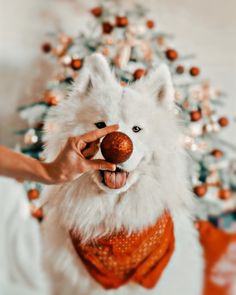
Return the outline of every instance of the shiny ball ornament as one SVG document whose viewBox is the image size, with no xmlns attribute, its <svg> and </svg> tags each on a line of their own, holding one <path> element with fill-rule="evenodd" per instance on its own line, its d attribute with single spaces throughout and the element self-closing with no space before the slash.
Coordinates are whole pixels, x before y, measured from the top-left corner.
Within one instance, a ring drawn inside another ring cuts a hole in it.
<svg viewBox="0 0 236 295">
<path fill-rule="evenodd" d="M 128 26 L 129 22 L 127 17 L 125 16 L 117 16 L 116 19 L 116 26 L 119 27 L 124 27 Z"/>
<path fill-rule="evenodd" d="M 211 155 L 218 159 L 222 158 L 224 154 L 221 150 L 217 149 L 215 149 L 211 151 Z"/>
<path fill-rule="evenodd" d="M 108 22 L 104 22 L 102 25 L 102 29 L 104 34 L 110 34 L 113 30 L 113 26 Z"/>
<path fill-rule="evenodd" d="M 145 70 L 140 68 L 141 69 L 136 69 L 133 75 L 134 79 L 137 80 L 141 78 L 145 75 Z"/>
<path fill-rule="evenodd" d="M 200 120 L 202 117 L 201 111 L 197 110 L 196 111 L 192 111 L 190 114 L 190 117 L 192 122 L 196 122 Z"/>
<path fill-rule="evenodd" d="M 198 76 L 200 73 L 200 69 L 197 67 L 191 67 L 189 71 L 190 75 L 194 77 Z"/>
<path fill-rule="evenodd" d="M 131 139 L 125 134 L 121 132 L 117 131 L 118 132 L 113 132 L 105 136 L 101 143 L 101 150 L 102 154 L 107 161 L 111 163 L 116 164 L 122 163 L 128 160 L 130 157 L 133 151 L 133 144 Z"/>
<path fill-rule="evenodd" d="M 40 194 L 39 190 L 38 190 L 34 188 L 35 189 L 30 189 L 27 193 L 28 198 L 29 200 L 33 200 L 38 199 Z"/>
<path fill-rule="evenodd" d="M 218 192 L 218 197 L 223 200 L 227 200 L 230 199 L 232 194 L 230 189 L 226 188 L 221 188 Z"/>
<path fill-rule="evenodd" d="M 176 68 L 176 73 L 179 74 L 183 74 L 185 69 L 184 70 L 184 66 L 180 65 L 179 64 Z"/>
<path fill-rule="evenodd" d="M 82 66 L 83 63 L 81 59 L 75 58 L 77 59 L 72 59 L 71 64 L 71 68 L 74 70 L 79 70 Z"/>
<path fill-rule="evenodd" d="M 226 117 L 222 117 L 220 118 L 219 118 L 218 122 L 221 127 L 225 127 L 228 126 L 229 122 L 228 118 Z"/>
<path fill-rule="evenodd" d="M 52 47 L 50 43 L 49 42 L 45 42 L 42 46 L 42 51 L 45 53 L 49 53 L 51 51 Z"/>
<path fill-rule="evenodd" d="M 49 95 L 46 95 L 44 99 L 46 103 L 50 106 L 54 106 L 58 105 L 59 101 L 57 97 L 52 94 L 47 94 Z"/>
<path fill-rule="evenodd" d="M 170 60 L 170 61 L 174 61 L 178 58 L 178 54 L 176 50 L 172 49 L 167 49 L 165 52 L 166 58 Z"/>
<path fill-rule="evenodd" d="M 146 24 L 147 28 L 152 29 L 155 27 L 155 24 L 153 20 L 147 20 Z"/>
<path fill-rule="evenodd" d="M 102 8 L 98 6 L 99 7 L 94 7 L 94 8 L 90 10 L 92 11 L 90 11 L 93 16 L 97 17 L 97 18 L 101 16 L 103 11 L 102 12 Z"/>
<path fill-rule="evenodd" d="M 32 209 L 31 213 L 32 217 L 33 217 L 39 220 L 40 221 L 42 221 L 43 217 L 43 212 L 42 208 L 34 208 L 36 209 Z"/>
<path fill-rule="evenodd" d="M 203 197 L 207 192 L 207 185 L 203 184 L 202 184 L 195 186 L 193 189 L 193 190 L 196 196 L 201 197 Z"/>
</svg>

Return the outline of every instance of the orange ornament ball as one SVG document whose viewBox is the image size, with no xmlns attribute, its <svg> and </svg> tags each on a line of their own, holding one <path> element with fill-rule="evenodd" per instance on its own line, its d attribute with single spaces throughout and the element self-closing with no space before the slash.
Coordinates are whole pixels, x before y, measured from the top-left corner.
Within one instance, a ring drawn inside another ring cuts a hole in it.
<svg viewBox="0 0 236 295">
<path fill-rule="evenodd" d="M 184 70 L 184 66 L 180 65 L 179 64 L 176 68 L 176 73 L 179 74 L 183 74 L 185 69 Z"/>
<path fill-rule="evenodd" d="M 40 221 L 42 221 L 43 217 L 43 212 L 42 208 L 35 208 L 37 209 L 33 209 L 31 213 L 32 217 L 33 217 L 39 220 Z"/>
<path fill-rule="evenodd" d="M 200 184 L 202 185 L 198 185 L 193 188 L 193 190 L 196 196 L 197 195 L 199 197 L 203 197 L 207 192 L 207 186 L 204 184 Z"/>
<path fill-rule="evenodd" d="M 226 200 L 230 198 L 232 194 L 230 189 L 226 188 L 221 188 L 218 192 L 218 197 L 223 200 Z"/>
<path fill-rule="evenodd" d="M 99 17 L 101 16 L 103 11 L 102 12 L 102 8 L 98 6 L 99 7 L 95 7 L 92 9 L 91 10 L 92 15 L 98 18 Z"/>
<path fill-rule="evenodd" d="M 227 117 L 221 117 L 218 121 L 218 122 L 221 127 L 225 127 L 228 126 L 229 122 L 229 121 Z"/>
<path fill-rule="evenodd" d="M 219 149 L 215 149 L 211 151 L 211 155 L 215 157 L 215 158 L 219 158 L 218 159 L 223 157 L 224 153 L 220 150 Z"/>
<path fill-rule="evenodd" d="M 102 25 L 103 33 L 106 34 L 110 34 L 113 30 L 113 26 L 108 22 L 104 22 Z"/>
<path fill-rule="evenodd" d="M 155 24 L 153 20 L 147 20 L 146 25 L 149 29 L 153 29 L 155 26 Z"/>
<path fill-rule="evenodd" d="M 141 78 L 145 75 L 145 70 L 140 68 L 138 69 L 136 69 L 133 75 L 134 79 L 137 80 Z"/>
<path fill-rule="evenodd" d="M 117 164 L 122 163 L 128 160 L 130 157 L 133 151 L 133 144 L 131 139 L 125 134 L 121 132 L 117 131 L 118 132 L 113 132 L 105 136 L 101 143 L 101 150 L 102 154 L 107 161 L 111 163 Z"/>
<path fill-rule="evenodd" d="M 197 67 L 191 67 L 189 71 L 190 75 L 194 77 L 198 76 L 200 73 L 200 69 Z"/>
<path fill-rule="evenodd" d="M 176 50 L 172 49 L 167 49 L 165 53 L 167 59 L 171 60 L 169 61 L 174 61 L 178 58 L 178 54 Z"/>
<path fill-rule="evenodd" d="M 44 99 L 46 103 L 50 106 L 54 106 L 58 105 L 58 101 L 59 102 L 57 97 L 53 95 L 49 95 L 51 94 L 47 95 L 46 96 Z"/>
<path fill-rule="evenodd" d="M 201 111 L 197 110 L 198 111 L 193 111 L 190 113 L 190 117 L 192 122 L 196 122 L 200 120 L 202 117 Z"/>
<path fill-rule="evenodd" d="M 77 58 L 78 59 L 72 59 L 71 64 L 71 68 L 74 70 L 78 70 L 82 67 L 83 61 L 82 60 Z"/>
<path fill-rule="evenodd" d="M 49 42 L 45 42 L 42 46 L 42 51 L 45 53 L 49 53 L 51 51 L 52 47 L 50 43 Z"/>
<path fill-rule="evenodd" d="M 126 27 L 129 23 L 128 18 L 125 16 L 117 16 L 116 19 L 116 26 L 119 27 Z"/>
<path fill-rule="evenodd" d="M 38 190 L 34 188 L 35 189 L 30 189 L 27 193 L 28 198 L 29 200 L 33 200 L 38 199 L 40 194 L 39 190 Z"/>
</svg>

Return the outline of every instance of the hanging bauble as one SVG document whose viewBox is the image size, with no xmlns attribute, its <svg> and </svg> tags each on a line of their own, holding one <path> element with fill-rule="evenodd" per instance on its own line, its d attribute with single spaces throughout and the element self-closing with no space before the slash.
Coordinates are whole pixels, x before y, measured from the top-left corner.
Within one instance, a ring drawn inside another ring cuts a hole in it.
<svg viewBox="0 0 236 295">
<path fill-rule="evenodd" d="M 97 18 L 101 16 L 103 11 L 102 8 L 103 7 L 97 6 L 99 7 L 95 7 L 90 10 L 90 12 L 91 12 L 93 16 L 97 17 Z"/>
<path fill-rule="evenodd" d="M 201 111 L 199 110 L 194 110 L 196 111 L 192 111 L 190 114 L 191 121 L 194 122 L 199 121 L 202 117 Z"/>
<path fill-rule="evenodd" d="M 79 70 L 82 66 L 83 62 L 82 59 L 76 58 L 74 59 L 72 59 L 71 64 L 71 68 L 74 70 Z"/>
<path fill-rule="evenodd" d="M 190 75 L 196 77 L 194 76 L 198 76 L 200 73 L 200 69 L 197 67 L 191 67 L 189 71 Z"/>
<path fill-rule="evenodd" d="M 108 22 L 104 22 L 102 25 L 103 33 L 106 34 L 110 34 L 113 30 L 113 26 Z"/>
<path fill-rule="evenodd" d="M 136 69 L 133 75 L 135 80 L 137 80 L 141 78 L 145 75 L 145 70 L 140 68 L 138 69 Z"/>
<path fill-rule="evenodd" d="M 31 212 L 32 217 L 33 217 L 39 220 L 40 221 L 42 221 L 43 217 L 43 212 L 42 208 L 33 208 Z"/>
<path fill-rule="evenodd" d="M 42 51 L 45 53 L 49 53 L 51 51 L 52 47 L 50 43 L 48 42 L 44 42 L 46 43 L 42 44 Z"/>
<path fill-rule="evenodd" d="M 223 151 L 222 151 L 218 149 L 215 149 L 211 151 L 211 155 L 218 159 L 222 158 L 224 154 Z"/>
<path fill-rule="evenodd" d="M 146 25 L 149 29 L 153 29 L 155 26 L 155 24 L 153 20 L 148 20 L 146 21 Z"/>
<path fill-rule="evenodd" d="M 39 198 L 40 193 L 38 189 L 34 188 L 32 189 L 30 189 L 27 193 L 28 199 L 30 200 L 34 200 Z"/>
<path fill-rule="evenodd" d="M 230 198 L 232 194 L 231 190 L 227 188 L 221 188 L 218 192 L 218 197 L 223 200 L 226 200 Z"/>
<path fill-rule="evenodd" d="M 170 61 L 174 61 L 178 58 L 178 54 L 176 50 L 172 49 L 167 49 L 165 52 L 166 58 L 170 60 Z"/>
<path fill-rule="evenodd" d="M 49 93 L 46 94 L 44 98 L 44 101 L 50 106 L 54 106 L 58 105 L 59 100 L 58 99 L 56 96 L 49 92 Z"/>
<path fill-rule="evenodd" d="M 201 197 L 203 197 L 207 192 L 207 185 L 205 184 L 201 184 L 196 186 L 193 188 L 193 190 L 196 196 Z"/>
<path fill-rule="evenodd" d="M 184 66 L 180 65 L 179 64 L 176 68 L 176 73 L 179 74 L 183 74 L 184 72 Z"/>
<path fill-rule="evenodd" d="M 116 19 L 116 26 L 119 27 L 125 27 L 127 26 L 129 22 L 127 17 L 125 16 L 117 16 Z"/>
<path fill-rule="evenodd" d="M 218 122 L 221 127 L 225 127 L 228 126 L 229 122 L 229 119 L 226 117 L 222 117 L 220 118 L 219 118 Z"/>
</svg>

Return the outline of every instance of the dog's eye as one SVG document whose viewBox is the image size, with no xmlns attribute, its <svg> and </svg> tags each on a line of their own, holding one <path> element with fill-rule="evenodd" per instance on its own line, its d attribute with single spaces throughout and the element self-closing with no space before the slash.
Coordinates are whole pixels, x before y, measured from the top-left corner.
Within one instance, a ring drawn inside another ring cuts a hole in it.
<svg viewBox="0 0 236 295">
<path fill-rule="evenodd" d="M 141 131 L 143 129 L 138 126 L 133 126 L 132 131 L 136 133 Z"/>
<path fill-rule="evenodd" d="M 99 129 L 105 128 L 106 127 L 106 123 L 102 121 L 100 122 L 95 123 L 95 126 Z"/>
</svg>

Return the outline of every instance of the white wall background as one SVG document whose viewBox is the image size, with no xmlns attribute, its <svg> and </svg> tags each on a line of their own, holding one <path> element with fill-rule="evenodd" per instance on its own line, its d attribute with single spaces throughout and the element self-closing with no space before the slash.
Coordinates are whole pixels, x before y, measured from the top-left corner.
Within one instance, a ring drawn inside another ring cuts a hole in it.
<svg viewBox="0 0 236 295">
<path fill-rule="evenodd" d="M 11 145 L 15 140 L 12 136 L 13 131 L 19 128 L 22 124 L 15 112 L 18 105 L 31 100 L 33 95 L 37 96 L 44 81 L 36 78 L 40 76 L 41 71 L 46 69 L 46 65 L 41 59 L 40 45 L 45 38 L 45 34 L 59 26 L 59 25 L 69 33 L 76 33 L 82 24 L 83 27 L 87 9 L 94 5 L 95 1 L 69 0 L 0 0 L 0 130 L 0 143 Z M 200 65 L 203 77 L 210 78 L 211 82 L 228 93 L 228 97 L 224 112 L 232 119 L 236 116 L 236 19 L 235 15 L 236 7 L 236 0 L 150 0 L 146 2 L 151 10 L 157 25 L 163 31 L 173 33 L 176 38 L 175 43 L 178 50 L 183 53 L 196 53 L 197 57 L 196 64 Z M 232 123 L 224 135 L 236 143 L 236 123 Z M 125 0 L 131 4 L 134 0 Z"/>
</svg>

